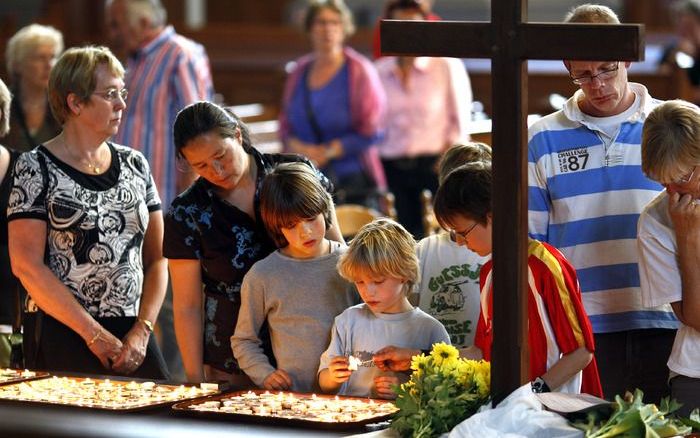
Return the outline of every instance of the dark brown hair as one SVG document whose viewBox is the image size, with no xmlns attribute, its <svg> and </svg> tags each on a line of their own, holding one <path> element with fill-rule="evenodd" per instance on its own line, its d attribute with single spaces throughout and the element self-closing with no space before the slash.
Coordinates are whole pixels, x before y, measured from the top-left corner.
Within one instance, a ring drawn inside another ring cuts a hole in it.
<svg viewBox="0 0 700 438">
<path fill-rule="evenodd" d="M 173 138 L 177 156 L 182 157 L 182 149 L 192 140 L 200 135 L 214 131 L 218 133 L 222 138 L 236 138 L 236 131 L 240 130 L 242 146 L 247 153 L 252 146 L 248 128 L 234 112 L 229 109 L 207 101 L 202 101 L 188 105 L 177 114 L 173 127 Z"/>
<path fill-rule="evenodd" d="M 288 243 L 281 230 L 283 228 L 291 228 L 299 221 L 315 217 L 321 213 L 324 217 L 326 229 L 330 228 L 331 220 L 330 216 L 331 208 L 331 202 L 330 195 L 321 184 L 317 175 L 309 165 L 297 162 L 298 163 L 284 163 L 277 166 L 264 179 L 260 192 L 260 209 L 262 218 L 268 233 L 278 247 L 286 247 Z"/>
<path fill-rule="evenodd" d="M 476 161 L 492 161 L 492 150 L 490 146 L 484 143 L 478 142 L 469 142 L 464 144 L 458 143 L 453 145 L 441 156 L 438 166 L 438 179 L 440 184 L 450 172 L 461 165 Z"/>
<path fill-rule="evenodd" d="M 429 12 L 429 8 L 427 4 L 423 1 L 419 0 L 392 0 L 385 6 L 383 18 L 388 19 L 392 19 L 393 14 L 398 11 L 405 10 L 416 10 L 422 14 L 423 18 L 426 18 Z"/>
<path fill-rule="evenodd" d="M 470 218 L 483 224 L 487 224 L 487 217 L 491 213 L 492 185 L 492 174 L 491 163 L 487 161 L 477 161 L 460 166 L 450 172 L 439 187 L 434 199 L 434 210 L 437 220 L 444 229 L 452 228 L 451 223 L 456 216 L 462 216 Z"/>
</svg>

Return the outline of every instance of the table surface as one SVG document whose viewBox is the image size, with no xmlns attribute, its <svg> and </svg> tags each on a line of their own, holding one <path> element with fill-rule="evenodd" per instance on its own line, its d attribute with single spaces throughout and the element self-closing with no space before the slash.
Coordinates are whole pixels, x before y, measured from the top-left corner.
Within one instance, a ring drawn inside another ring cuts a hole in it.
<svg viewBox="0 0 700 438">
<path fill-rule="evenodd" d="M 0 400 L 0 437 L 73 437 L 78 436 L 99 438 L 104 437 L 189 437 L 209 436 L 216 437 L 264 437 L 273 436 L 296 437 L 342 437 L 365 434 L 373 431 L 373 427 L 362 427 L 340 430 L 328 430 L 277 425 L 262 422 L 258 423 L 242 422 L 229 417 L 216 420 L 192 417 L 177 413 L 167 406 L 128 412 L 121 412 L 27 402 Z"/>
</svg>

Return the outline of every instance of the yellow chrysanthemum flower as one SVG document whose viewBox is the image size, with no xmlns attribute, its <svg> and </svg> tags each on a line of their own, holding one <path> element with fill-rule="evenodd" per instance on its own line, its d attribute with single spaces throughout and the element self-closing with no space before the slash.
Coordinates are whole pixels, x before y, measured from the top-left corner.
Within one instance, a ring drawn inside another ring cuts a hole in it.
<svg viewBox="0 0 700 438">
<path fill-rule="evenodd" d="M 486 381 L 484 374 L 474 374 L 474 380 L 476 384 L 478 393 L 480 397 L 484 398 L 488 396 L 490 392 L 490 388 Z"/>
<path fill-rule="evenodd" d="M 463 359 L 458 361 L 457 367 L 453 370 L 453 374 L 458 383 L 463 386 L 468 386 L 468 385 L 472 378 L 475 370 L 473 361 Z"/>
<path fill-rule="evenodd" d="M 429 357 L 423 354 L 419 354 L 421 355 L 413 356 L 411 363 L 411 370 L 415 372 L 419 377 L 427 366 Z"/>
<path fill-rule="evenodd" d="M 490 392 L 490 362 L 460 359 L 456 348 L 443 343 L 434 345 L 431 354 L 427 356 L 421 355 L 413 358 L 411 365 L 413 372 L 409 381 L 401 386 L 397 392 L 397 405 L 400 409 L 397 414 L 397 420 L 391 424 L 401 435 L 416 434 L 423 436 L 436 436 L 449 430 L 488 401 Z M 449 387 L 448 397 L 452 398 L 447 407 L 443 402 L 435 403 L 436 397 L 445 397 L 445 386 Z M 432 423 L 431 418 L 439 415 L 440 422 Z M 416 415 L 415 406 L 420 406 L 421 414 Z"/>
<path fill-rule="evenodd" d="M 449 367 L 457 360 L 459 356 L 459 352 L 454 346 L 443 343 L 435 343 L 431 352 L 431 356 L 436 366 L 442 366 L 446 363 Z"/>
</svg>

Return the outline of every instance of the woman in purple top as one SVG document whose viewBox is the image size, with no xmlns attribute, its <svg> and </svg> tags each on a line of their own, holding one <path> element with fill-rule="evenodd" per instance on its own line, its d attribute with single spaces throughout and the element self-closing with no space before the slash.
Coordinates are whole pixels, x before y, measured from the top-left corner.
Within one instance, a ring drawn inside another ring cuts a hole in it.
<svg viewBox="0 0 700 438">
<path fill-rule="evenodd" d="M 385 96 L 376 71 L 369 60 L 352 49 L 344 46 L 345 38 L 354 31 L 351 13 L 341 0 L 315 0 L 307 9 L 304 24 L 314 52 L 299 59 L 295 68 L 286 82 L 280 120 L 280 134 L 286 150 L 305 155 L 320 167 L 334 182 L 338 202 L 365 203 L 367 195 L 376 188 L 386 188 L 384 175 L 373 143 L 377 140 L 379 123 L 385 106 Z"/>
</svg>

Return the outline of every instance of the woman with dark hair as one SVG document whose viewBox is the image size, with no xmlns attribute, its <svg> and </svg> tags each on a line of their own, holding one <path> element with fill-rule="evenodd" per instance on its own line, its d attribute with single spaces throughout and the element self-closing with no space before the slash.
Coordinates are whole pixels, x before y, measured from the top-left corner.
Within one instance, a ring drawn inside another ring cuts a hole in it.
<svg viewBox="0 0 700 438">
<path fill-rule="evenodd" d="M 269 254 L 277 247 L 266 231 L 261 218 L 259 192 L 264 177 L 279 163 L 299 161 L 313 167 L 309 161 L 297 155 L 262 154 L 252 146 L 247 128 L 233 112 L 210 102 L 200 102 L 188 106 L 179 113 L 174 124 L 174 141 L 180 163 L 190 167 L 201 177 L 174 200 L 165 221 L 164 255 L 168 258 L 172 283 L 176 335 L 188 381 L 195 382 L 225 380 L 239 387 L 252 386 L 233 357 L 230 342 L 237 320 L 240 304 L 240 291 L 243 278 L 253 264 Z M 341 240 L 334 211 L 331 216 L 332 224 L 326 235 L 333 240 Z M 318 171 L 318 176 L 330 193 L 333 185 Z"/>
<path fill-rule="evenodd" d="M 280 116 L 280 134 L 286 150 L 307 156 L 331 178 L 336 189 L 336 198 L 339 203 L 353 203 L 364 204 L 368 202 L 368 196 L 378 188 L 384 189 L 386 185 L 384 176 L 374 143 L 378 138 L 380 120 L 385 107 L 385 96 L 376 71 L 369 60 L 344 44 L 346 38 L 355 32 L 351 13 L 342 0 L 313 0 L 307 9 L 303 26 L 312 44 L 313 52 L 299 59 L 286 82 Z"/>
</svg>

